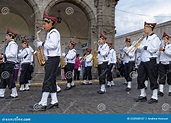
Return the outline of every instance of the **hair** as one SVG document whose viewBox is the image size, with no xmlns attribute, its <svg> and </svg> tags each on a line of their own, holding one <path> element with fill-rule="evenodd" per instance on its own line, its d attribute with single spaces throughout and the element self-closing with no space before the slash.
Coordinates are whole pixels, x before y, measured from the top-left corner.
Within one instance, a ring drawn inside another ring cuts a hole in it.
<svg viewBox="0 0 171 123">
<path fill-rule="evenodd" d="M 76 54 L 76 57 L 79 57 L 80 55 L 81 54 Z"/>
<path fill-rule="evenodd" d="M 16 37 L 10 34 L 7 34 L 11 37 L 12 37 L 13 40 L 14 38 Z"/>
</svg>

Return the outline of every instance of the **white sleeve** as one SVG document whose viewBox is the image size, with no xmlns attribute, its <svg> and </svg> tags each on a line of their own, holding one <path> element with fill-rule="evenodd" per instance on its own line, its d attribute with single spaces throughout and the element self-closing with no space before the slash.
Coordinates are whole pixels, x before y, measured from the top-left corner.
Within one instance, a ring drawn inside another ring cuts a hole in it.
<svg viewBox="0 0 171 123">
<path fill-rule="evenodd" d="M 72 51 L 68 54 L 67 54 L 66 58 L 70 60 L 74 59 L 76 57 L 76 53 L 73 51 Z"/>
<path fill-rule="evenodd" d="M 22 53 L 21 51 L 18 55 L 18 58 L 22 59 L 23 58 L 28 54 L 25 48 L 24 50 L 23 48 Z"/>
<path fill-rule="evenodd" d="M 49 36 L 48 40 L 44 43 L 44 47 L 47 49 L 49 49 L 53 50 L 58 48 L 59 40 L 60 42 L 60 37 L 59 33 L 58 33 L 54 31 L 50 33 Z"/>
<path fill-rule="evenodd" d="M 18 47 L 15 43 L 11 43 L 13 44 L 10 44 L 9 48 L 9 52 L 6 54 L 5 54 L 7 58 L 12 58 L 16 57 L 16 56 L 18 52 Z"/>
<path fill-rule="evenodd" d="M 113 60 L 116 65 L 116 52 L 117 51 L 113 50 Z"/>
<path fill-rule="evenodd" d="M 171 44 L 170 44 L 165 47 L 165 51 L 164 51 L 167 55 L 171 56 Z"/>
<path fill-rule="evenodd" d="M 101 55 L 104 56 L 108 55 L 109 51 L 109 46 L 105 46 L 105 48 L 102 48 L 100 52 Z"/>
<path fill-rule="evenodd" d="M 151 53 L 156 53 L 159 49 L 161 41 L 160 41 L 158 37 L 154 37 L 153 42 L 152 40 L 150 44 L 147 48 L 147 50 Z"/>
</svg>

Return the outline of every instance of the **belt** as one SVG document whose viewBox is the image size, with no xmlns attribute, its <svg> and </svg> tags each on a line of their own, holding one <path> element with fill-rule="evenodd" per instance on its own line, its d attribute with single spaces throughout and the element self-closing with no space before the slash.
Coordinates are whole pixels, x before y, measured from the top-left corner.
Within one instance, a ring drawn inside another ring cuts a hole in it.
<svg viewBox="0 0 171 123">
<path fill-rule="evenodd" d="M 50 59 L 53 58 L 57 58 L 61 56 L 49 56 L 46 58 Z"/>
<path fill-rule="evenodd" d="M 11 61 L 7 61 L 5 63 L 10 64 L 14 64 L 16 63 Z"/>
</svg>

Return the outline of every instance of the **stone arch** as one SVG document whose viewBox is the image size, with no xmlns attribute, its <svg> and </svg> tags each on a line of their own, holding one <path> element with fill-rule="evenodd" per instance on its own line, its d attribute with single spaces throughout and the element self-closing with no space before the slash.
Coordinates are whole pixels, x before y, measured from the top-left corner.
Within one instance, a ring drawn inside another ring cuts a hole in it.
<svg viewBox="0 0 171 123">
<path fill-rule="evenodd" d="M 50 12 L 51 8 L 52 8 L 56 5 L 62 3 L 70 3 L 75 5 L 82 10 L 82 11 L 85 15 L 88 21 L 88 45 L 90 46 L 92 45 L 92 41 L 90 40 L 94 40 L 94 36 L 96 39 L 96 35 L 91 34 L 93 33 L 93 29 L 96 27 L 96 17 L 92 9 L 85 1 L 81 0 L 51 0 L 47 6 L 45 8 L 45 12 L 48 13 Z"/>
</svg>

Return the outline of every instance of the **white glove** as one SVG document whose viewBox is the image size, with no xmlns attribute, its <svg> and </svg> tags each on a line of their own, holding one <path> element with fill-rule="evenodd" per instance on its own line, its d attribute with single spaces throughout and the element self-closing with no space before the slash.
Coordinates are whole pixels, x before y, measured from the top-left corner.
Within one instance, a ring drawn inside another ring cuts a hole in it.
<svg viewBox="0 0 171 123">
<path fill-rule="evenodd" d="M 38 41 L 37 40 L 36 45 L 37 47 L 42 46 L 42 43 L 44 42 Z"/>
<path fill-rule="evenodd" d="M 65 56 L 67 54 L 63 53 L 62 52 L 62 56 Z"/>
<path fill-rule="evenodd" d="M 19 52 L 20 54 L 22 51 L 22 49 L 20 49 Z"/>
</svg>

